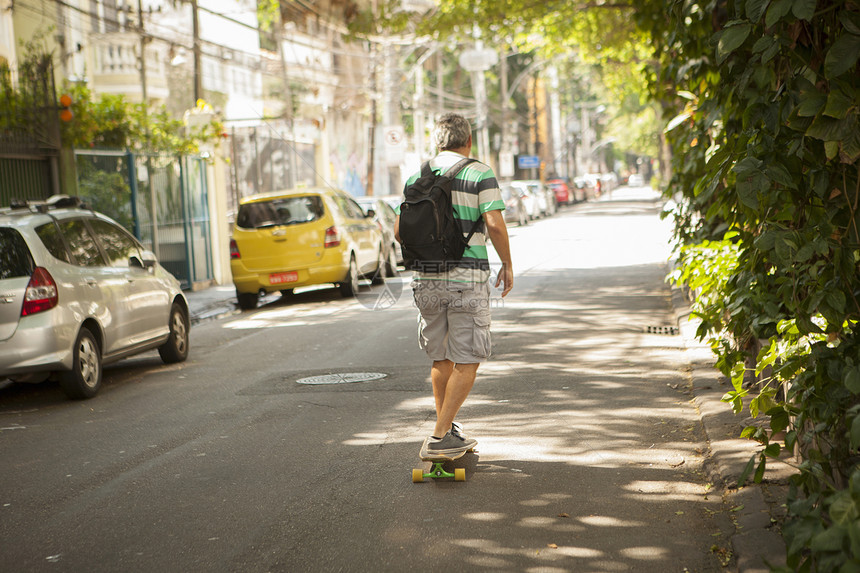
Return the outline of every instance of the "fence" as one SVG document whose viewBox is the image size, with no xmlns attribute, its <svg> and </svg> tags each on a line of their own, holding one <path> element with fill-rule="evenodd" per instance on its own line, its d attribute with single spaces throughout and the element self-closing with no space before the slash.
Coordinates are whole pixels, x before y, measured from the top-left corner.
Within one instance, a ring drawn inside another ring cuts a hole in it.
<svg viewBox="0 0 860 573">
<path fill-rule="evenodd" d="M 154 252 L 163 266 L 181 281 L 183 288 L 213 278 L 213 257 L 211 241 L 205 161 L 201 158 L 172 156 L 112 151 L 75 150 L 78 185 L 78 195 L 92 208 L 113 218 L 132 232 L 148 248 Z"/>
<path fill-rule="evenodd" d="M 253 194 L 289 189 L 299 186 L 313 186 L 317 178 L 314 170 L 316 147 L 311 143 L 295 142 L 286 123 L 274 120 L 258 127 L 233 127 L 230 132 L 230 156 L 227 197 L 228 211 L 235 213 L 240 199 Z"/>
</svg>

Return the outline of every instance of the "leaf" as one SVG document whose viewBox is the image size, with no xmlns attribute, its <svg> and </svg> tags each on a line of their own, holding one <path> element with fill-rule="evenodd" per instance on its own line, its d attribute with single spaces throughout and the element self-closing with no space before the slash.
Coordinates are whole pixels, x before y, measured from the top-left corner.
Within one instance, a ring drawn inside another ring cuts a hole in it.
<svg viewBox="0 0 860 573">
<path fill-rule="evenodd" d="M 767 446 L 764 451 L 765 456 L 773 458 L 778 458 L 781 450 L 779 443 L 772 443 Z"/>
<path fill-rule="evenodd" d="M 848 121 L 835 119 L 825 116 L 819 116 L 813 122 L 806 131 L 807 136 L 826 141 L 839 141 L 849 135 L 850 125 Z"/>
<path fill-rule="evenodd" d="M 821 93 L 817 92 L 805 92 L 796 109 L 798 116 L 803 117 L 815 117 L 819 112 L 827 103 L 828 98 L 827 95 Z"/>
<path fill-rule="evenodd" d="M 738 196 L 742 204 L 751 209 L 759 209 L 759 204 L 756 187 L 748 181 L 739 181 L 736 187 L 737 189 Z"/>
<path fill-rule="evenodd" d="M 766 467 L 766 457 L 762 456 L 759 464 L 757 468 L 753 479 L 755 483 L 761 483 L 763 478 Z"/>
<path fill-rule="evenodd" d="M 773 163 L 765 169 L 765 174 L 773 181 L 789 189 L 797 189 L 797 185 L 795 180 L 784 166 L 778 163 Z"/>
<path fill-rule="evenodd" d="M 813 537 L 810 543 L 810 549 L 821 552 L 838 551 L 842 549 L 842 544 L 844 535 L 841 528 L 831 526 Z"/>
<path fill-rule="evenodd" d="M 843 490 L 833 496 L 833 500 L 829 509 L 829 514 L 835 523 L 843 526 L 847 526 L 857 521 L 860 517 L 860 509 L 855 501 L 849 492 Z"/>
<path fill-rule="evenodd" d="M 689 112 L 683 112 L 674 118 L 669 122 L 664 130 L 664 133 L 668 133 L 683 123 L 693 115 Z"/>
<path fill-rule="evenodd" d="M 767 11 L 765 23 L 768 28 L 772 28 L 775 24 L 789 13 L 792 7 L 792 0 L 777 0 L 771 4 Z"/>
<path fill-rule="evenodd" d="M 757 22 L 762 18 L 769 3 L 769 0 L 747 0 L 746 5 L 746 9 L 747 17 L 753 22 Z"/>
<path fill-rule="evenodd" d="M 789 424 L 789 414 L 783 408 L 779 408 L 772 411 L 770 423 L 770 426 L 774 433 L 780 432 L 786 429 Z"/>
<path fill-rule="evenodd" d="M 852 164 L 856 162 L 860 157 L 860 129 L 855 120 L 854 125 L 855 127 L 851 129 L 851 134 L 843 139 L 840 146 L 840 159 L 843 163 Z"/>
<path fill-rule="evenodd" d="M 848 370 L 844 380 L 845 387 L 854 394 L 860 394 L 860 366 L 854 366 Z"/>
<path fill-rule="evenodd" d="M 853 107 L 854 103 L 851 97 L 849 97 L 839 90 L 832 90 L 827 98 L 827 103 L 823 113 L 828 116 L 837 119 L 844 119 L 851 108 Z"/>
<path fill-rule="evenodd" d="M 852 448 L 857 449 L 860 445 L 860 415 L 854 417 L 854 419 L 851 425 L 850 432 L 850 443 Z"/>
<path fill-rule="evenodd" d="M 833 79 L 854 68 L 860 55 L 860 37 L 849 33 L 844 33 L 835 40 L 826 55 L 824 69 L 825 77 L 829 79 Z"/>
<path fill-rule="evenodd" d="M 731 169 L 736 173 L 739 178 L 746 177 L 759 172 L 764 162 L 754 157 L 746 157 L 737 162 L 737 164 Z"/>
<path fill-rule="evenodd" d="M 754 435 L 758 428 L 755 426 L 746 426 L 742 431 L 740 435 L 741 438 L 752 439 L 753 435 Z"/>
<path fill-rule="evenodd" d="M 752 27 L 750 23 L 744 23 L 728 27 L 719 32 L 719 37 L 716 49 L 717 63 L 720 64 L 735 50 L 742 45 L 749 35 Z"/>
<path fill-rule="evenodd" d="M 807 21 L 811 20 L 814 14 L 817 2 L 817 0 L 794 0 L 792 7 L 792 12 L 798 19 Z"/>
<path fill-rule="evenodd" d="M 860 13 L 847 10 L 842 10 L 839 14 L 839 18 L 847 32 L 856 35 L 860 35 Z"/>
<path fill-rule="evenodd" d="M 737 483 L 738 487 L 742 487 L 746 480 L 755 467 L 756 454 L 753 454 L 741 473 Z"/>
</svg>

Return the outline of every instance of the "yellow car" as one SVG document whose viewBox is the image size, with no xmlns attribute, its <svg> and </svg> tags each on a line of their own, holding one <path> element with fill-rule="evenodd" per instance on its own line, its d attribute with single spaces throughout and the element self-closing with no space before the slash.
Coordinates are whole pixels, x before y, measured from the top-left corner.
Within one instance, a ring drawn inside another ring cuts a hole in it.
<svg viewBox="0 0 860 573">
<path fill-rule="evenodd" d="M 376 285 L 384 281 L 386 268 L 382 232 L 378 224 L 369 218 L 349 194 L 334 189 L 310 188 L 249 196 L 241 200 L 230 244 L 231 269 L 240 309 L 255 309 L 260 295 L 279 291 L 286 295 L 298 287 L 334 283 L 345 297 L 355 296 L 359 288 L 359 277 L 369 277 Z"/>
</svg>

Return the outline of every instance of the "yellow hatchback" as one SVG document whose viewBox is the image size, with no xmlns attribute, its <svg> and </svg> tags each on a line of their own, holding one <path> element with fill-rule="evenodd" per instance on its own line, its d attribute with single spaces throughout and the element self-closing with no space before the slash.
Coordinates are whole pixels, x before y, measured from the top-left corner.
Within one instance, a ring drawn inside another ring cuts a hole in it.
<svg viewBox="0 0 860 573">
<path fill-rule="evenodd" d="M 260 295 L 279 291 L 286 295 L 299 287 L 332 283 L 338 286 L 343 296 L 354 297 L 359 288 L 359 277 L 369 277 L 376 284 L 384 281 L 386 269 L 382 231 L 372 217 L 368 217 L 351 196 L 339 190 L 315 188 L 286 191 L 251 196 L 241 200 L 230 245 L 231 269 L 240 309 L 252 309 L 256 307 Z"/>
</svg>

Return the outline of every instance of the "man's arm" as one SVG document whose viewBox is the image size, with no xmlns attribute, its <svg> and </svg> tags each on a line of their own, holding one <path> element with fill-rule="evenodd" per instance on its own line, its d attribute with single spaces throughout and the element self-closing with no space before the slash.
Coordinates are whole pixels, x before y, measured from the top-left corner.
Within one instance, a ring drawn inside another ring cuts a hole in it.
<svg viewBox="0 0 860 573">
<path fill-rule="evenodd" d="M 514 280 L 508 235 L 502 211 L 498 210 L 490 210 L 483 214 L 484 221 L 487 229 L 487 233 L 502 263 L 502 268 L 499 272 L 495 287 L 503 283 L 502 297 L 506 296 L 512 288 Z"/>
<path fill-rule="evenodd" d="M 394 236 L 397 242 L 401 243 L 399 232 L 399 229 L 400 215 L 398 214 L 395 219 L 394 226 Z"/>
</svg>

